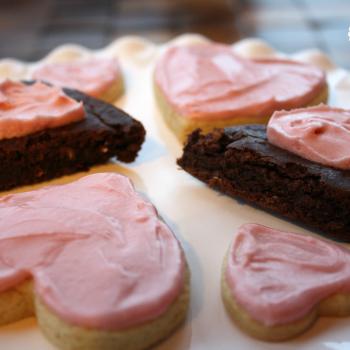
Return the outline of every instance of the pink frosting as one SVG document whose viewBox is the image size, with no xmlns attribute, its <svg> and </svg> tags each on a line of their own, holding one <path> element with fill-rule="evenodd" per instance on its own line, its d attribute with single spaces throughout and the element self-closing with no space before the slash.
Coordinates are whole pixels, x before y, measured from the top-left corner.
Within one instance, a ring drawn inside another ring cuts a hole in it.
<svg viewBox="0 0 350 350">
<path fill-rule="evenodd" d="M 15 286 L 26 279 L 34 278 L 35 291 L 46 304 L 65 321 L 76 325 L 106 330 L 115 330 L 122 329 L 155 319 L 163 313 L 181 292 L 183 286 L 184 264 L 183 254 L 178 242 L 168 227 L 158 218 L 156 210 L 151 204 L 135 192 L 129 178 L 113 173 L 101 173 L 88 176 L 67 185 L 48 187 L 35 191 L 5 196 L 0 201 L 0 292 Z"/>
<path fill-rule="evenodd" d="M 116 59 L 108 58 L 93 58 L 87 60 L 56 63 L 47 63 L 40 66 L 33 72 L 32 77 L 33 79 L 45 81 L 57 86 L 76 89 L 94 97 L 98 97 L 105 92 L 119 79 L 121 79 L 121 73 L 118 61 Z"/>
<path fill-rule="evenodd" d="M 288 109 L 307 104 L 317 97 L 326 85 L 324 72 L 315 67 L 289 60 L 275 59 L 267 59 L 251 60 L 237 56 L 229 46 L 214 44 L 203 44 L 201 45 L 173 47 L 167 50 L 158 63 L 155 72 L 155 81 L 169 104 L 181 115 L 193 119 L 214 120 L 218 118 L 251 117 L 264 119 L 272 114 L 275 110 L 284 108 Z"/>
<path fill-rule="evenodd" d="M 252 318 L 268 326 L 284 324 L 298 320 L 310 312 L 312 308 L 322 300 L 336 293 L 350 293 L 350 251 L 336 244 L 320 239 L 298 234 L 280 231 L 256 224 L 245 224 L 239 228 L 229 249 L 227 265 L 225 274 L 228 285 L 237 302 L 250 314 Z"/>
<path fill-rule="evenodd" d="M 350 169 L 350 110 L 345 110 L 324 105 L 319 106 L 288 111 L 275 112 L 269 122 L 267 129 L 267 136 L 270 143 L 309 160 L 333 167 L 343 169 Z"/>
<path fill-rule="evenodd" d="M 61 89 L 38 82 L 31 85 L 6 80 L 0 84 L 0 139 L 18 137 L 33 133 L 44 129 L 57 127 L 83 119 L 85 115 L 83 104 L 74 100 L 65 94 Z"/>
</svg>

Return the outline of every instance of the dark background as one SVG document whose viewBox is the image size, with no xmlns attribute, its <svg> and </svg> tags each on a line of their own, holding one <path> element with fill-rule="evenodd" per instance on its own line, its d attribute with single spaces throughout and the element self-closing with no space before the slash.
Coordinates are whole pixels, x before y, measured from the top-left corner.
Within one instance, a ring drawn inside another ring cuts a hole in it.
<svg viewBox="0 0 350 350">
<path fill-rule="evenodd" d="M 141 35 L 156 42 L 162 42 L 184 32 L 195 32 L 203 34 L 214 40 L 230 43 L 241 38 L 253 36 L 264 39 L 277 49 L 288 53 L 307 48 L 317 47 L 329 54 L 338 65 L 350 68 L 350 42 L 347 35 L 350 23 L 350 0 L 248 0 L 243 1 L 233 0 L 85 0 L 0 0 L 0 57 L 14 57 L 26 60 L 36 60 L 40 58 L 58 45 L 69 42 L 81 44 L 91 48 L 101 48 L 116 38 L 128 34 Z"/>
</svg>

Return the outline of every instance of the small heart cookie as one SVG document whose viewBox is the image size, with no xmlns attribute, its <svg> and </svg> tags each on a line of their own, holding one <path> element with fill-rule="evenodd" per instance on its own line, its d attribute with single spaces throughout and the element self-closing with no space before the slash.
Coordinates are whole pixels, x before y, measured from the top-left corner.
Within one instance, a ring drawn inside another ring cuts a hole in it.
<svg viewBox="0 0 350 350">
<path fill-rule="evenodd" d="M 281 341 L 295 336 L 303 332 L 313 324 L 319 316 L 350 316 L 350 251 L 344 247 L 328 241 L 298 234 L 280 231 L 256 224 L 245 224 L 239 228 L 230 247 L 223 266 L 222 285 L 222 294 L 225 305 L 228 311 L 237 323 L 246 331 L 253 336 L 267 341 Z"/>
<path fill-rule="evenodd" d="M 121 69 L 117 60 L 110 58 L 102 58 L 92 57 L 90 58 L 78 59 L 61 62 L 42 63 L 35 68 L 31 75 L 31 79 L 44 81 L 59 87 L 63 87 L 78 90 L 90 96 L 112 103 L 116 101 L 123 93 L 124 89 L 123 79 Z"/>
</svg>

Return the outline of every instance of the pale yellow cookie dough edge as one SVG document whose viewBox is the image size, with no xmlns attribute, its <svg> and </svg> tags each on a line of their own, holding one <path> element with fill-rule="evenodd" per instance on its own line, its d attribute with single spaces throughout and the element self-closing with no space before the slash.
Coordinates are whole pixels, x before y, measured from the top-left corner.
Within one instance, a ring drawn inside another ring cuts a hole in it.
<svg viewBox="0 0 350 350">
<path fill-rule="evenodd" d="M 221 287 L 222 297 L 226 309 L 231 317 L 240 328 L 253 337 L 261 340 L 275 342 L 287 340 L 297 336 L 309 329 L 317 320 L 320 316 L 331 317 L 343 317 L 350 316 L 350 294 L 335 294 L 323 300 L 307 314 L 302 318 L 296 321 L 287 324 L 272 326 L 267 326 L 260 322 L 252 318 L 246 310 L 242 306 L 238 304 L 231 292 L 226 280 L 227 257 L 225 257 L 222 269 Z"/>
<path fill-rule="evenodd" d="M 138 326 L 119 331 L 104 331 L 93 329 L 89 329 L 72 325 L 64 321 L 48 308 L 33 292 L 33 285 L 32 281 L 27 281 L 16 287 L 1 293 L 0 294 L 0 325 L 4 325 L 35 315 L 40 328 L 44 334 L 54 345 L 63 350 L 133 350 L 146 349 L 166 338 L 182 324 L 186 317 L 190 299 L 190 285 L 189 287 L 190 273 L 188 267 L 186 267 L 183 289 L 180 294 L 170 306 L 165 313 L 156 319 Z"/>
<path fill-rule="evenodd" d="M 168 102 L 165 96 L 158 86 L 155 80 L 153 83 L 155 100 L 156 100 L 159 110 L 166 124 L 175 134 L 181 142 L 185 142 L 188 135 L 196 129 L 201 129 L 203 133 L 207 133 L 211 131 L 215 128 L 221 128 L 231 126 L 249 124 L 266 124 L 271 116 L 270 115 L 265 118 L 258 117 L 249 117 L 245 116 L 239 117 L 220 119 L 211 122 L 196 119 L 194 120 L 178 114 Z M 321 103 L 326 103 L 328 99 L 328 87 L 326 86 L 317 97 L 308 104 L 299 106 L 298 108 L 313 106 L 317 105 Z"/>
<path fill-rule="evenodd" d="M 113 103 L 124 94 L 125 90 L 125 86 L 123 77 L 121 76 L 115 80 L 111 86 L 96 97 L 96 98 L 108 103 Z"/>
</svg>

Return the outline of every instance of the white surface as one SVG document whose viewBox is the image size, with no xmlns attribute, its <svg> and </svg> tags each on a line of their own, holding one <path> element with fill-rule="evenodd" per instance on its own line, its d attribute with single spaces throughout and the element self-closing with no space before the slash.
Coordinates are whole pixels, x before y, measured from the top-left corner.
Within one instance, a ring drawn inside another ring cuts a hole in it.
<svg viewBox="0 0 350 350">
<path fill-rule="evenodd" d="M 222 259 L 227 249 L 233 233 L 243 223 L 254 222 L 281 229 L 305 233 L 310 232 L 288 222 L 213 191 L 180 169 L 176 164 L 176 159 L 181 153 L 181 146 L 164 124 L 154 103 L 152 88 L 152 67 L 157 56 L 164 46 L 158 47 L 138 37 L 126 37 L 118 40 L 103 50 L 93 52 L 74 45 L 66 45 L 55 50 L 44 59 L 52 61 L 78 59 L 83 56 L 94 55 L 117 56 L 120 60 L 126 82 L 126 95 L 117 104 L 143 123 L 147 131 L 147 139 L 137 160 L 131 164 L 111 164 L 95 167 L 90 172 L 111 171 L 120 172 L 130 177 L 138 190 L 145 193 L 157 207 L 160 214 L 182 241 L 192 274 L 191 286 L 192 290 L 191 307 L 187 323 L 170 338 L 157 347 L 158 350 L 185 349 L 201 350 L 262 349 L 318 349 L 350 349 L 350 340 L 349 336 L 350 318 L 340 319 L 323 318 L 319 320 L 313 328 L 300 337 L 288 342 L 273 344 L 254 340 L 238 329 L 225 312 L 220 295 L 220 280 Z M 48 350 L 53 348 L 44 338 L 37 327 L 34 319 L 28 319 L 17 323 L 0 328 L 0 349 L 9 350 Z M 293 58 L 307 62 L 313 62 L 327 71 L 331 90 L 330 104 L 350 108 L 350 74 L 343 70 L 337 69 L 325 55 L 315 50 L 296 53 Z M 275 56 L 280 55 L 262 41 L 254 39 L 247 39 L 233 45 L 233 49 L 239 54 L 249 57 Z M 35 64 L 27 64 L 12 60 L 1 60 L 0 65 L 0 77 L 25 78 Z M 194 35 L 184 35 L 167 44 L 185 45 L 196 41 L 200 42 L 207 39 Z M 87 174 L 85 172 L 48 182 L 52 184 L 68 182 Z M 20 191 L 41 187 L 41 184 L 20 189 Z"/>
</svg>

